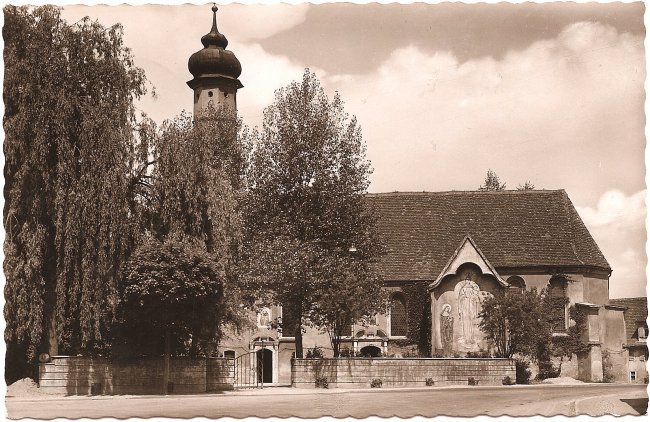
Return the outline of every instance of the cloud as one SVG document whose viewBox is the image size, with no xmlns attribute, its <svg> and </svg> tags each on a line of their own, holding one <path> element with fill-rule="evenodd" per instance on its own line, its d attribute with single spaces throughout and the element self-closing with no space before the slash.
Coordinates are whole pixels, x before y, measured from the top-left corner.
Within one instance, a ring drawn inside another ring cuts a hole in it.
<svg viewBox="0 0 650 422">
<path fill-rule="evenodd" d="M 618 190 L 612 190 L 603 194 L 595 208 L 589 207 L 576 207 L 585 224 L 598 244 L 613 270 L 610 282 L 610 297 L 625 297 L 644 296 L 647 282 L 646 275 L 647 256 L 645 252 L 646 248 L 646 231 L 645 227 L 646 209 L 645 203 L 646 191 L 640 191 L 628 196 Z"/>
<path fill-rule="evenodd" d="M 294 5 L 283 3 L 284 4 L 250 5 L 233 4 L 223 8 L 223 15 L 221 19 L 225 22 L 237 22 L 231 29 L 232 34 L 241 42 L 245 42 L 267 38 L 296 26 L 305 21 L 309 4 L 303 3 Z"/>
<path fill-rule="evenodd" d="M 647 281 L 646 274 L 647 258 L 645 252 L 629 248 L 620 253 L 611 257 L 610 264 L 613 269 L 612 275 L 610 279 L 610 298 L 633 297 L 643 297 L 647 295 Z"/>
<path fill-rule="evenodd" d="M 622 192 L 618 190 L 612 190 L 605 193 L 599 200 L 596 208 L 586 207 L 576 207 L 579 213 L 587 226 L 595 228 L 605 226 L 610 226 L 614 228 L 625 228 L 636 227 L 645 221 L 646 213 L 645 199 L 646 195 L 646 190 L 640 191 L 628 197 Z"/>
<path fill-rule="evenodd" d="M 511 51 L 500 60 L 489 57 L 461 62 L 451 53 L 443 50 L 430 55 L 414 46 L 396 49 L 376 71 L 363 75 L 332 75 L 326 80 L 328 88 L 339 90 L 349 112 L 357 115 L 363 128 L 369 155 L 376 170 L 371 185 L 372 191 L 419 190 L 474 189 L 482 182 L 486 169 L 491 168 L 512 188 L 529 179 L 539 188 L 565 188 L 581 202 L 592 202 L 611 186 L 618 186 L 627 191 L 635 191 L 643 187 L 644 94 L 645 66 L 643 39 L 597 23 L 577 23 L 567 27 L 554 39 L 538 41 L 522 51 Z"/>
</svg>

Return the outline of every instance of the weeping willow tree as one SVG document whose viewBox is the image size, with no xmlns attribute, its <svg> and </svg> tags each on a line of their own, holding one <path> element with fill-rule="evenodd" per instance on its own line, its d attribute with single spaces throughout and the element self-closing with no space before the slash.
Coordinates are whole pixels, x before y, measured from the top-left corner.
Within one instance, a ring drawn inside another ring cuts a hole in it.
<svg viewBox="0 0 650 422">
<path fill-rule="evenodd" d="M 7 367 L 17 368 L 41 352 L 58 353 L 96 353 L 107 349 L 107 336 L 118 301 L 117 286 L 121 264 L 130 254 L 139 232 L 139 201 L 135 199 L 146 173 L 147 138 L 137 136 L 134 100 L 147 93 L 144 71 L 135 66 L 130 51 L 123 45 L 121 25 L 105 27 L 86 18 L 72 25 L 63 20 L 58 9 L 50 6 L 34 8 L 6 6 L 4 10 L 4 77 L 5 183 L 4 227 L 6 234 L 4 248 L 6 341 L 8 345 Z M 6 373 L 7 382 L 13 376 Z"/>
</svg>

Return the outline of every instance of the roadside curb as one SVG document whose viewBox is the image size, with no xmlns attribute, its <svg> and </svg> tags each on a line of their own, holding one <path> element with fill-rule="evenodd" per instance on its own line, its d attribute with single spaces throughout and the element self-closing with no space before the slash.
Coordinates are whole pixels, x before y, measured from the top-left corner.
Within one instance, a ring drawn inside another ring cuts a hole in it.
<svg viewBox="0 0 650 422">
<path fill-rule="evenodd" d="M 20 402 L 28 402 L 58 400 L 111 400 L 120 399 L 124 400 L 135 399 L 163 398 L 172 399 L 185 399 L 207 397 L 215 397 L 258 396 L 262 395 L 271 396 L 281 396 L 327 394 L 371 393 L 394 392 L 398 391 L 407 392 L 443 391 L 448 390 L 476 390 L 515 389 L 547 389 L 560 388 L 570 386 L 565 384 L 530 384 L 526 385 L 514 385 L 506 386 L 502 385 L 482 386 L 452 385 L 424 387 L 363 388 L 340 388 L 326 389 L 308 388 L 274 387 L 246 390 L 233 390 L 217 392 L 192 394 L 148 395 L 110 395 L 92 396 L 88 395 L 78 396 L 46 395 L 46 394 L 22 397 L 12 396 L 5 396 L 5 401 Z M 623 389 L 632 388 L 636 384 L 610 384 L 610 387 Z M 601 387 L 603 383 L 580 383 L 579 387 Z M 593 396 L 571 402 L 577 411 L 577 402 L 593 399 Z"/>
</svg>

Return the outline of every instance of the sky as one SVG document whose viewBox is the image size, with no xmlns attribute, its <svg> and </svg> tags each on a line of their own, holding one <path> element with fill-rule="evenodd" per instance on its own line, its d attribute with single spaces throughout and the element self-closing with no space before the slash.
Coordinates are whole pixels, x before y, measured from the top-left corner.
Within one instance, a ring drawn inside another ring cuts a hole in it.
<svg viewBox="0 0 650 422">
<path fill-rule="evenodd" d="M 300 78 L 306 67 L 316 73 L 329 96 L 339 91 L 348 113 L 358 117 L 374 170 L 370 192 L 474 190 L 482 183 L 488 169 L 492 169 L 511 190 L 528 180 L 539 189 L 565 189 L 613 269 L 610 286 L 610 297 L 646 296 L 645 92 L 646 64 L 644 45 L 644 3 L 442 4 L 337 4 L 221 5 L 217 15 L 219 31 L 229 39 L 228 47 L 240 60 L 243 70 L 240 79 L 245 87 L 238 92 L 238 110 L 248 126 L 261 126 L 263 108 L 272 103 L 274 90 Z M 137 107 L 159 123 L 192 108 L 192 93 L 185 83 L 192 78 L 187 68 L 188 56 L 202 48 L 200 37 L 211 30 L 211 4 L 200 5 L 130 6 L 64 6 L 63 17 L 72 23 L 87 15 L 107 25 L 119 22 L 125 27 L 124 44 L 131 48 L 137 65 L 144 69 L 158 96 L 141 99 Z"/>
</svg>

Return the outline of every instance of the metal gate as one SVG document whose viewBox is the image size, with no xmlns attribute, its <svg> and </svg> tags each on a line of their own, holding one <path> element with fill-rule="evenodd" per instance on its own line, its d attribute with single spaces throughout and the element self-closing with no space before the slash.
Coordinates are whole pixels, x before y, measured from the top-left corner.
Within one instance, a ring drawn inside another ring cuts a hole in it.
<svg viewBox="0 0 650 422">
<path fill-rule="evenodd" d="M 264 363 L 262 357 L 255 351 L 238 356 L 234 360 L 234 373 L 235 375 L 234 388 L 262 388 L 264 384 L 263 380 L 264 368 Z"/>
</svg>

